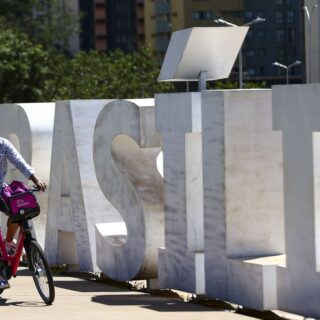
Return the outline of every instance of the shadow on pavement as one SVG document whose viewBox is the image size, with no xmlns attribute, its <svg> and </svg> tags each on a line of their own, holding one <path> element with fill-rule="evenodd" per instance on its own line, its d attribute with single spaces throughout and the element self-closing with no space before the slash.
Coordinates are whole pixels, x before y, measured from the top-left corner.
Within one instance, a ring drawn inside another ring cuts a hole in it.
<svg viewBox="0 0 320 320">
<path fill-rule="evenodd" d="M 19 268 L 18 273 L 17 271 L 17 276 L 31 276 L 31 274 L 28 268 L 24 267 L 23 268 Z"/>
<path fill-rule="evenodd" d="M 223 312 L 237 314 L 258 319 L 267 320 L 288 320 L 287 318 L 281 317 L 271 311 L 261 311 L 243 308 L 234 308 L 229 304 L 220 300 L 213 300 L 209 303 L 202 303 L 201 301 L 189 302 L 184 302 L 182 299 L 172 298 L 167 299 L 163 297 L 140 293 L 135 294 L 103 295 L 99 296 L 95 296 L 92 298 L 92 302 L 98 303 L 110 306 L 137 306 L 159 312 Z"/>
<path fill-rule="evenodd" d="M 59 277 L 54 277 L 54 283 L 55 287 L 58 287 L 64 289 L 80 292 L 120 292 L 124 290 L 119 288 L 104 285 L 104 284 L 99 283 L 92 281 L 88 281 L 80 279 L 66 280 L 59 280 Z"/>
<path fill-rule="evenodd" d="M 8 302 L 11 300 L 5 299 L 4 299 L 0 297 L 0 307 L 5 306 L 9 306 L 26 307 L 33 307 L 31 308 L 38 307 L 47 307 L 47 305 L 45 303 L 37 301 L 20 301 Z"/>
<path fill-rule="evenodd" d="M 244 309 L 240 309 L 235 313 L 242 315 L 264 320 L 288 320 L 288 318 L 281 317 L 271 311 L 261 311 L 243 308 Z"/>
<path fill-rule="evenodd" d="M 220 310 L 214 310 L 200 305 L 187 303 L 181 300 L 175 299 L 170 299 L 170 300 L 160 297 L 150 295 L 146 294 L 121 294 L 117 295 L 107 295 L 95 296 L 92 298 L 92 302 L 98 303 L 111 306 L 133 306 L 131 305 L 139 306 L 142 308 L 150 309 L 154 311 L 163 312 L 179 312 L 183 311 L 188 312 L 211 312 L 222 311 Z"/>
</svg>

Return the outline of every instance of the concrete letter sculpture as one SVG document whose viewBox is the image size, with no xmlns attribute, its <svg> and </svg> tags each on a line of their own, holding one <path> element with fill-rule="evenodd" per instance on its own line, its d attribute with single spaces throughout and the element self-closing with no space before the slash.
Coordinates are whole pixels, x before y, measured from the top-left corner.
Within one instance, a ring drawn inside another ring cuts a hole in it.
<svg viewBox="0 0 320 320">
<path fill-rule="evenodd" d="M 117 213 L 105 198 L 101 191 L 96 178 L 92 157 L 93 153 L 93 136 L 95 123 L 100 111 L 110 100 L 83 100 L 79 101 L 57 101 L 56 106 L 53 140 L 52 165 L 50 180 L 47 227 L 45 248 L 49 261 L 53 263 L 76 265 L 82 270 L 91 271 L 98 271 L 96 264 L 95 233 L 95 224 L 106 221 L 119 221 L 120 219 Z"/>
<path fill-rule="evenodd" d="M 4 137 L 10 140 L 21 153 L 27 162 L 31 164 L 36 169 L 37 173 L 42 180 L 48 183 L 49 179 L 51 163 L 52 137 L 54 114 L 54 103 L 30 103 L 26 104 L 0 105 L 0 136 Z M 37 195 L 41 208 L 41 215 L 32 221 L 37 239 L 43 245 L 44 243 L 48 196 L 47 193 L 39 193 Z M 14 179 L 21 180 L 25 180 L 21 173 L 11 166 L 6 179 L 8 182 Z"/>
<path fill-rule="evenodd" d="M 97 178 L 100 186 L 106 197 L 115 207 L 123 219 L 121 222 L 113 223 L 98 224 L 96 228 L 97 256 L 97 264 L 102 271 L 113 279 L 119 280 L 144 279 L 157 279 L 157 250 L 164 244 L 163 227 L 164 212 L 163 205 L 163 181 L 156 167 L 156 158 L 160 151 L 160 136 L 155 132 L 154 107 L 149 105 L 145 106 L 139 106 L 132 102 L 119 100 L 109 103 L 100 113 L 96 124 L 94 136 L 94 161 Z"/>
<path fill-rule="evenodd" d="M 165 192 L 165 248 L 159 250 L 159 281 L 160 287 L 169 288 L 174 288 L 191 292 L 204 293 L 203 222 L 203 200 L 202 167 L 201 108 L 201 93 L 185 93 L 183 94 L 162 94 L 156 95 L 156 120 L 157 130 L 161 132 L 163 139 L 163 157 Z"/>
<path fill-rule="evenodd" d="M 320 124 L 320 110 L 319 106 L 320 96 L 320 84 L 304 86 L 299 85 L 273 87 L 273 122 L 275 130 L 281 130 L 283 135 L 284 183 L 285 205 L 285 225 L 286 267 L 277 267 L 278 305 L 279 309 L 300 313 L 312 317 L 320 318 L 320 241 L 319 214 L 320 180 L 319 176 L 320 154 L 320 142 L 319 138 Z"/>
<path fill-rule="evenodd" d="M 203 162 L 205 249 L 206 293 L 210 296 L 235 302 L 249 307 L 261 309 L 276 308 L 276 298 L 275 267 L 267 265 L 275 261 L 284 250 L 282 191 L 282 171 L 281 142 L 279 133 L 272 132 L 271 90 L 260 91 L 212 91 L 204 92 L 202 96 L 203 136 Z M 253 257 L 268 257 L 263 259 L 253 259 Z"/>
</svg>

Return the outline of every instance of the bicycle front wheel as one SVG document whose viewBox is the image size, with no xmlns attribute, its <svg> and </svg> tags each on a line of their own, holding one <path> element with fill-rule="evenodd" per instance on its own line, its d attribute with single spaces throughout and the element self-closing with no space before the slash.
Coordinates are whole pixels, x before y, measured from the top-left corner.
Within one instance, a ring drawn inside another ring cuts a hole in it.
<svg viewBox="0 0 320 320">
<path fill-rule="evenodd" d="M 52 274 L 51 270 L 44 253 L 40 245 L 34 240 L 30 240 L 26 245 L 26 252 L 28 260 L 29 266 L 29 270 L 30 270 L 37 289 L 41 297 L 46 304 L 49 305 L 54 301 L 55 296 L 55 292 Z"/>
</svg>

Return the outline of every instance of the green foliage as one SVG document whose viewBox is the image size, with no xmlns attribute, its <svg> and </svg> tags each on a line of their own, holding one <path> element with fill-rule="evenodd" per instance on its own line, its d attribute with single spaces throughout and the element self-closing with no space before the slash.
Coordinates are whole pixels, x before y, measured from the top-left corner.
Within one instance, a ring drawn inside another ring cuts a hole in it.
<svg viewBox="0 0 320 320">
<path fill-rule="evenodd" d="M 168 92 L 173 90 L 172 84 L 156 82 L 160 67 L 156 58 L 152 56 L 151 51 L 147 48 L 133 54 L 126 54 L 121 51 L 117 51 L 106 54 L 93 51 L 87 53 L 81 52 L 73 58 L 69 58 L 63 54 L 52 51 L 45 50 L 42 45 L 32 43 L 24 33 L 8 29 L 0 32 L 0 103 L 13 102 L 30 102 L 51 101 L 65 99 L 136 98 L 153 97 L 155 92 Z"/>
<path fill-rule="evenodd" d="M 95 51 L 92 51 L 88 53 L 82 52 L 78 54 L 62 69 L 62 73 L 55 85 L 58 89 L 53 99 L 82 99 L 119 98 L 138 98 L 153 97 L 155 92 L 169 92 L 173 90 L 173 86 L 168 83 L 158 83 L 157 80 L 160 68 L 158 61 L 153 57 L 150 49 L 145 48 L 137 52 L 130 54 L 126 54 L 119 50 L 107 54 Z"/>
<path fill-rule="evenodd" d="M 209 87 L 212 89 L 220 90 L 225 89 L 237 89 L 239 88 L 239 84 L 237 81 L 225 80 L 227 81 L 220 80 L 213 82 L 213 84 Z M 257 82 L 244 82 L 243 87 L 245 88 L 244 89 L 263 88 L 267 88 L 267 85 L 265 81 L 259 83 Z"/>
<path fill-rule="evenodd" d="M 49 61 L 49 55 L 47 51 L 45 51 L 41 45 L 34 45 L 25 34 L 8 29 L 0 32 L 0 102 L 17 102 L 40 101 L 44 99 L 45 95 L 43 89 L 43 84 L 46 79 L 50 77 L 51 73 L 48 65 Z"/>
<path fill-rule="evenodd" d="M 258 83 L 256 82 L 245 82 L 244 84 L 244 88 L 246 89 L 263 88 L 267 88 L 267 84 L 266 81 L 263 81 Z"/>
</svg>

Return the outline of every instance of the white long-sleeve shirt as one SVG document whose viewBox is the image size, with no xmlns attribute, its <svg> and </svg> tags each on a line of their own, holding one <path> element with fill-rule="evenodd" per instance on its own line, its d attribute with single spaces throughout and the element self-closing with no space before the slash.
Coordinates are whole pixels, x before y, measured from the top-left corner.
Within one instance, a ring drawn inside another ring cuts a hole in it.
<svg viewBox="0 0 320 320">
<path fill-rule="evenodd" d="M 3 186 L 6 174 L 7 174 L 8 162 L 9 161 L 24 175 L 28 178 L 35 172 L 34 168 L 31 167 L 23 158 L 20 154 L 15 148 L 8 140 L 1 137 L 0 138 L 0 191 Z"/>
</svg>

